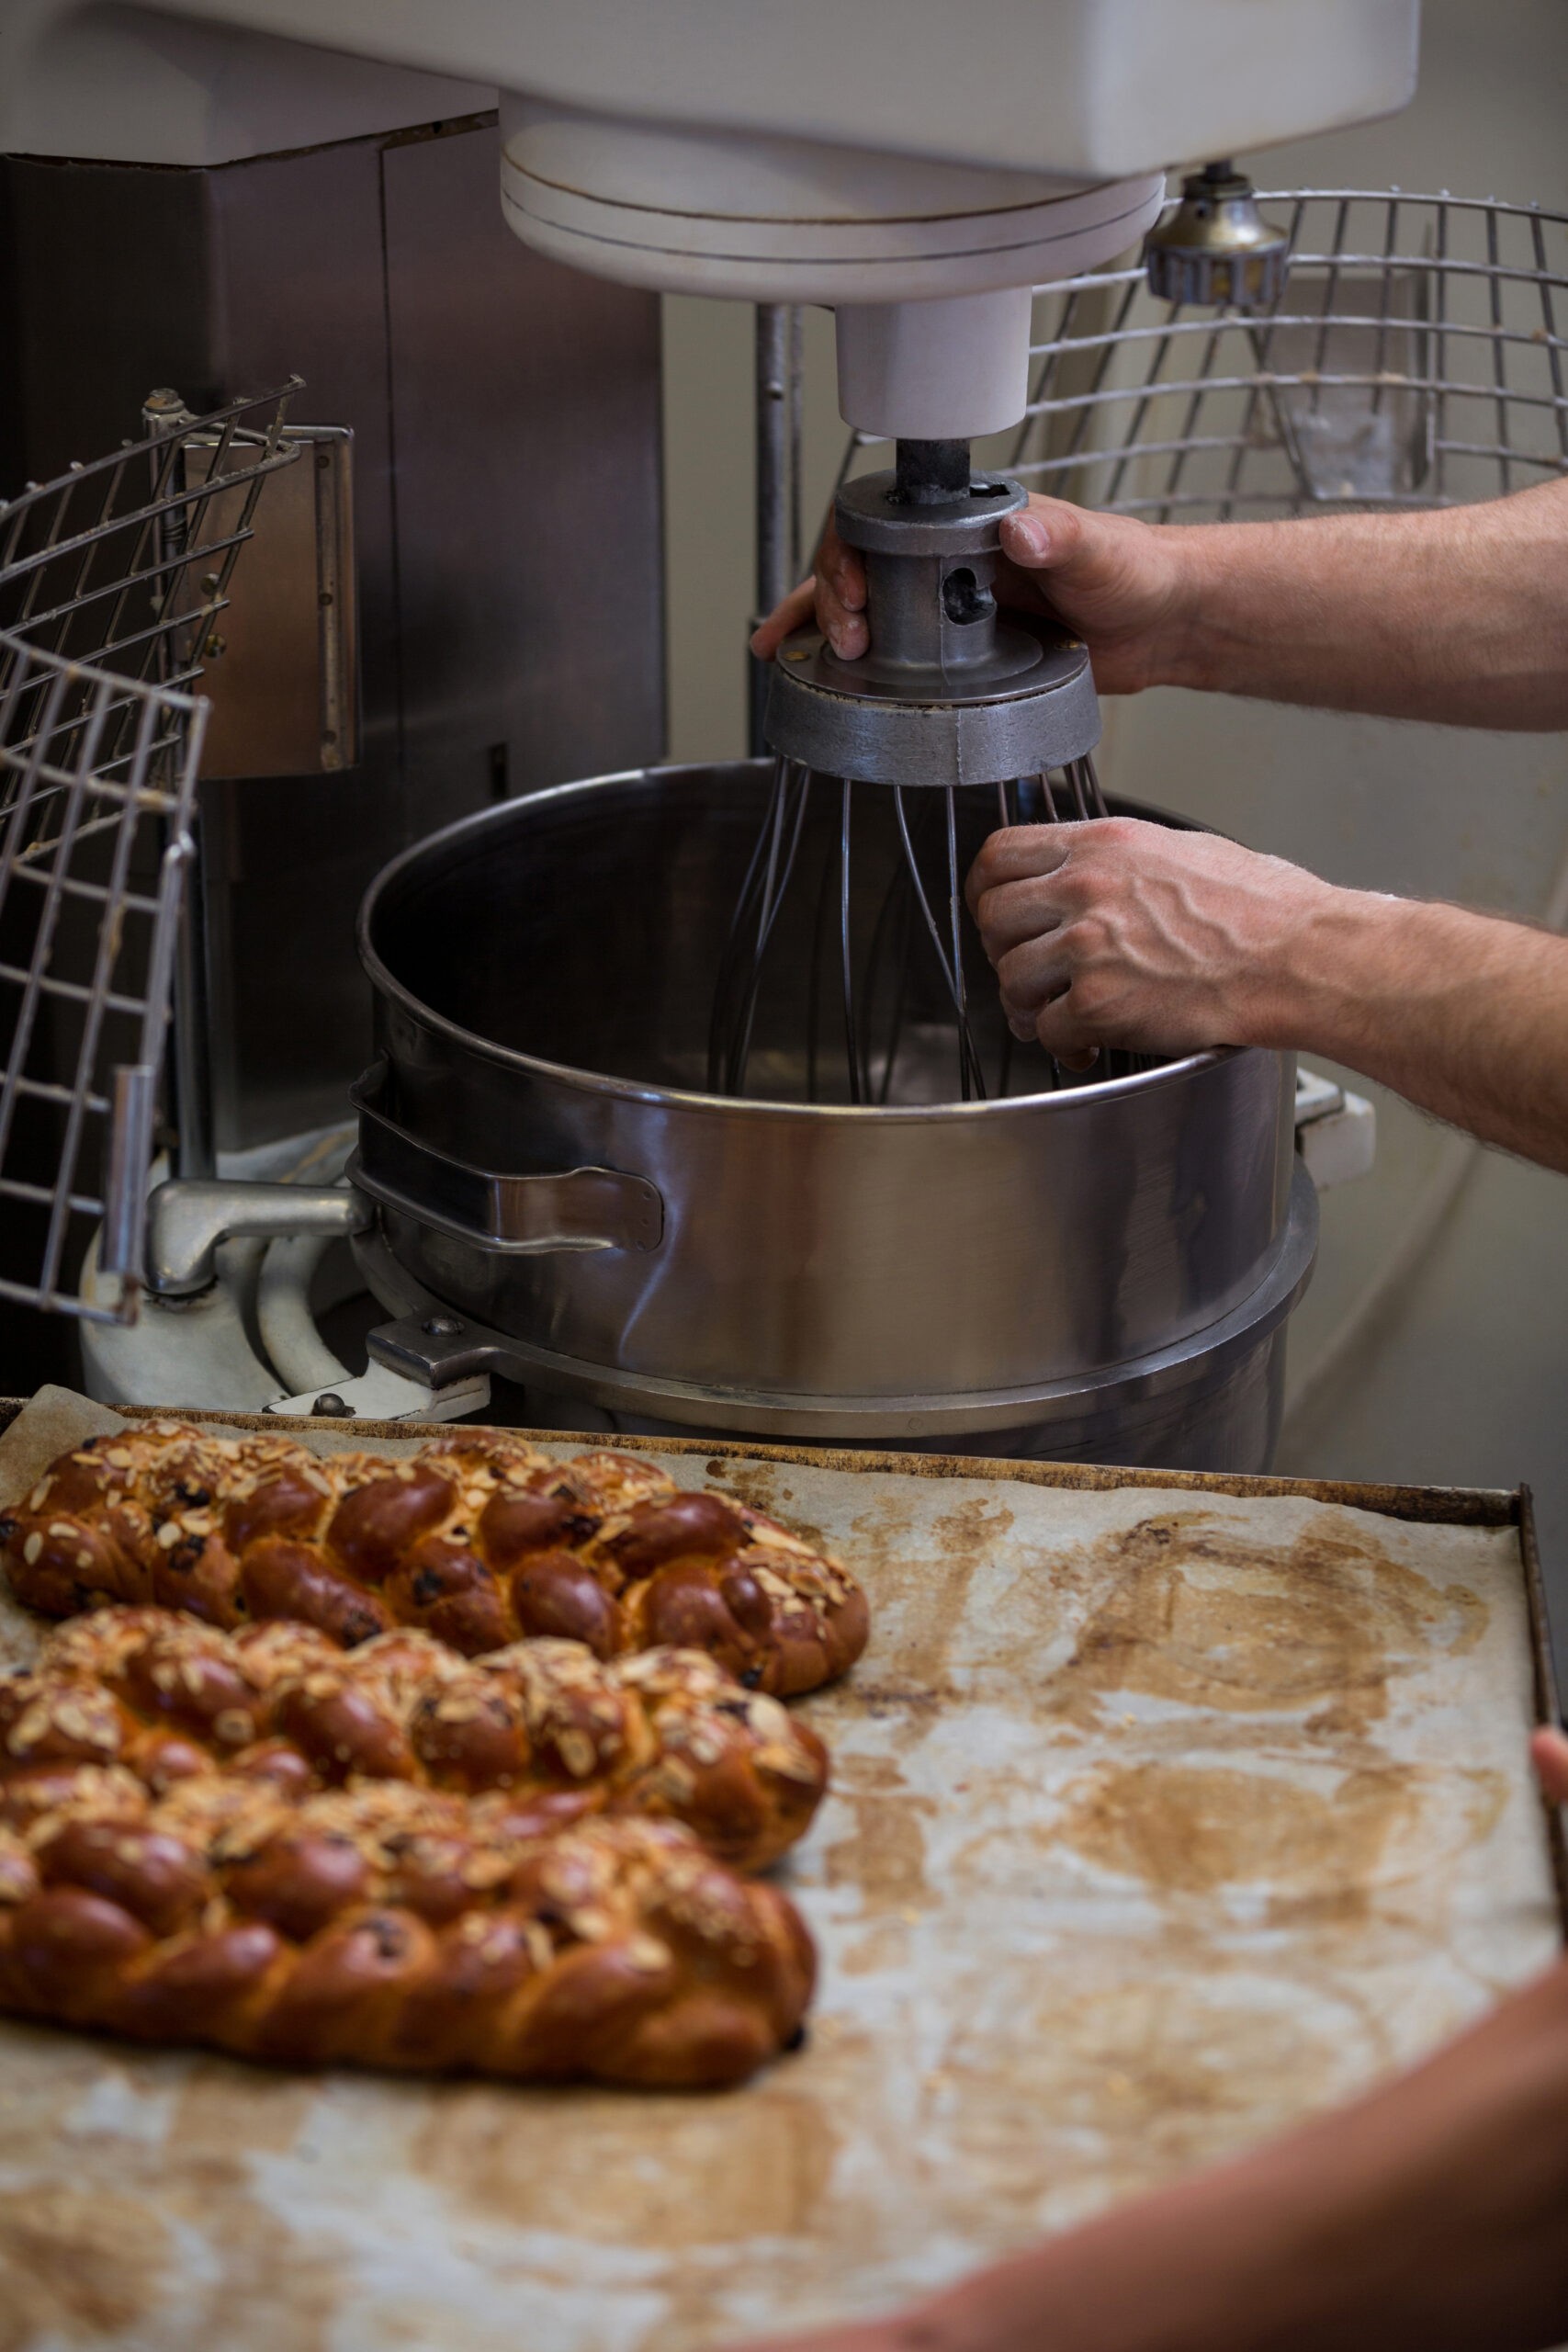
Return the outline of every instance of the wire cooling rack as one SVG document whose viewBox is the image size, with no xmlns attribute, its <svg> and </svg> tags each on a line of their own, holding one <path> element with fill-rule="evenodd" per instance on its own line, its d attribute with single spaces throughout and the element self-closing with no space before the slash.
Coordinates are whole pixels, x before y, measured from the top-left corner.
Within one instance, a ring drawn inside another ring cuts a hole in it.
<svg viewBox="0 0 1568 2352">
<path fill-rule="evenodd" d="M 1347 508 L 1416 508 L 1472 503 L 1568 472 L 1568 218 L 1533 206 L 1384 190 L 1328 189 L 1265 192 L 1259 207 L 1290 232 L 1292 264 L 1274 310 L 1244 315 L 1165 303 L 1149 293 L 1141 261 L 1036 287 L 1030 406 L 1010 444 L 986 452 L 1034 488 L 1083 504 L 1166 522 L 1280 517 Z M 857 433 L 848 439 L 840 481 L 874 442 Z M 779 499 L 798 498 L 799 469 L 779 465 Z M 791 521 L 782 508 L 767 544 L 787 545 Z M 786 392 L 798 407 L 798 360 Z"/>
<path fill-rule="evenodd" d="M 295 382 L 197 419 L 168 391 L 150 396 L 144 438 L 0 505 L 0 1192 L 7 1241 L 0 1266 L 0 1296 L 97 1320 L 134 1320 L 141 1289 L 143 1223 L 185 868 L 193 853 L 192 819 L 208 704 L 193 693 L 265 478 L 299 453 L 280 436 Z M 89 1231 L 101 1221 L 100 1263 L 118 1290 L 89 1306 L 73 1283 Z"/>
<path fill-rule="evenodd" d="M 1032 402 L 1010 455 L 1013 469 L 1034 487 L 1086 503 L 1168 522 L 1290 515 L 1344 507 L 1421 507 L 1474 502 L 1568 471 L 1568 220 L 1533 207 L 1390 191 L 1299 190 L 1261 197 L 1263 210 L 1290 230 L 1292 258 L 1284 289 L 1272 312 L 1245 317 L 1156 301 L 1135 264 L 1037 288 Z"/>
</svg>

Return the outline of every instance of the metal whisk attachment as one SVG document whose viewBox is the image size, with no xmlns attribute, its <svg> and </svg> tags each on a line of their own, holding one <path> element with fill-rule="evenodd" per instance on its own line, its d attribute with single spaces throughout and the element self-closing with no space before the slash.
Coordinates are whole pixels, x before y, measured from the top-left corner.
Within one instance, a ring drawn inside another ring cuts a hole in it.
<svg viewBox="0 0 1568 2352">
<path fill-rule="evenodd" d="M 834 507 L 838 535 L 864 562 L 869 646 L 858 661 L 841 662 L 822 638 L 807 632 L 783 645 L 770 675 L 762 732 L 776 756 L 762 824 L 742 882 L 716 988 L 707 1070 L 710 1091 L 866 1104 L 952 1102 L 1008 1091 L 1018 1058 L 964 900 L 964 876 L 994 826 L 1104 814 L 1090 756 L 1100 725 L 1086 648 L 1047 622 L 1000 612 L 997 599 L 1001 521 L 1026 503 L 1011 478 L 972 472 L 967 442 L 901 440 L 893 469 L 841 484 Z M 827 1048 L 825 1004 L 837 995 L 839 1049 Z M 1057 1082 L 1043 1054 L 1030 1086 Z M 804 964 L 809 987 L 792 987 Z"/>
<path fill-rule="evenodd" d="M 764 814 L 741 885 L 715 988 L 707 1063 L 709 1091 L 881 1105 L 989 1099 L 1014 1091 L 1077 1082 L 1036 1048 L 1020 1047 L 1008 1029 L 963 896 L 964 876 L 981 842 L 995 827 L 1077 821 L 1108 814 L 1090 754 L 1031 777 L 931 791 L 827 775 L 783 755 L 775 756 Z M 1133 1057 L 1117 1055 L 1091 1075 L 1122 1074 Z M 809 983 L 802 998 L 794 965 L 807 957 Z M 790 1033 L 803 1002 L 805 1035 Z"/>
</svg>

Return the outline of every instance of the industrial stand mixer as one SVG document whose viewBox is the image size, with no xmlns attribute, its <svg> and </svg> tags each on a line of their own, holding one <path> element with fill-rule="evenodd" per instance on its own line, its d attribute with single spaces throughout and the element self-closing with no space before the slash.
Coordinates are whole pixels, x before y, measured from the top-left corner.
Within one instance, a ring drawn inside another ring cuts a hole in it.
<svg viewBox="0 0 1568 2352">
<path fill-rule="evenodd" d="M 857 433 L 896 445 L 890 478 L 843 485 L 840 526 L 868 558 L 872 653 L 849 677 L 820 645 L 786 647 L 768 700 L 777 769 L 643 770 L 506 800 L 394 859 L 367 900 L 360 939 L 377 999 L 378 1057 L 355 1091 L 359 1135 L 346 1185 L 253 1184 L 235 1170 L 157 1189 L 148 1223 L 149 1317 L 197 1319 L 236 1245 L 348 1236 L 389 1319 L 370 1334 L 371 1384 L 450 1412 L 488 1368 L 523 1378 L 527 1413 L 598 1411 L 627 1422 L 1261 1467 L 1277 1419 L 1284 1320 L 1312 1259 L 1314 1196 L 1295 1154 L 1289 1058 L 1219 1049 L 1157 1068 L 1107 1063 L 1074 1082 L 1004 1036 L 959 905 L 963 867 L 991 822 L 1092 813 L 1097 714 L 1084 650 L 997 611 L 997 527 L 1019 487 L 969 462 L 969 442 L 1028 420 L 1033 285 L 1091 278 L 1155 226 L 1171 152 L 1215 155 L 1399 106 L 1413 85 L 1414 8 L 1351 3 L 1328 50 L 1312 6 L 1277 0 L 1268 53 L 1219 41 L 1223 11 L 1136 0 L 1107 22 L 1086 6 L 1032 14 L 1039 73 L 1020 72 L 1017 12 L 983 1 L 940 51 L 840 40 L 829 64 L 769 20 L 726 42 L 642 8 L 624 40 L 560 43 L 550 10 L 490 11 L 458 0 L 428 23 L 324 0 L 311 37 L 423 70 L 453 65 L 499 82 L 505 218 L 536 251 L 623 283 L 834 307 L 842 413 Z M 1241 308 L 1278 290 L 1237 175 L 1216 164 L 1158 234 L 1150 264 L 1170 290 L 1203 285 Z M 6 97 L 10 144 L 52 153 L 84 47 L 46 38 L 71 0 L 39 0 Z M 220 107 L 196 140 L 189 118 L 142 117 L 143 161 L 212 163 L 246 128 Z M 270 17 L 264 0 L 216 0 L 189 36 L 194 82 L 220 91 L 222 27 Z M 857 0 L 840 32 L 910 31 L 880 0 Z M 316 1389 L 319 1410 L 370 1406 L 360 1382 Z M 158 35 L 160 68 L 187 37 L 176 11 Z"/>
<path fill-rule="evenodd" d="M 1009 1444 L 1262 1463 L 1290 1295 L 1309 1251 L 1299 1218 L 1276 1228 L 1270 1280 L 1246 1282 L 1246 1220 L 1234 1217 L 1241 1126 L 1290 1174 L 1282 1100 L 1219 1101 L 1267 1057 L 1234 1056 L 1055 1084 L 1044 1057 L 1008 1042 L 971 933 L 959 963 L 986 1099 L 963 1100 L 963 1053 L 947 973 L 911 888 L 891 786 L 854 782 L 851 945 L 863 1097 L 853 1108 L 840 1002 L 841 789 L 819 778 L 771 819 L 771 763 L 726 769 L 624 775 L 512 804 L 422 848 L 383 878 L 365 920 L 388 1055 L 364 1091 L 359 1190 L 318 1186 L 349 1140 L 302 1143 L 294 1155 L 318 1189 L 289 1186 L 296 1238 L 220 1243 L 188 1299 L 149 1302 L 138 1330 L 94 1333 L 95 1381 L 119 1393 L 170 1396 L 184 1363 L 231 1401 L 474 1410 L 488 1366 L 525 1384 L 513 1410 L 567 1424 L 718 1426 L 995 1449 Z M 1335 193 L 1265 198 L 1294 233 L 1287 296 L 1261 317 L 1171 310 L 1131 262 L 1041 291 L 1029 413 L 1010 456 L 1016 474 L 1156 516 L 1290 513 L 1380 502 L 1416 505 L 1490 494 L 1562 469 L 1568 442 L 1560 327 L 1568 225 L 1528 209 Z M 1131 1172 L 1151 1167 L 1168 1103 L 1210 1102 L 1240 1124 L 1209 1130 L 1238 1236 L 1232 1306 L 1195 1287 L 1186 1339 L 1156 1318 L 1182 1306 L 1181 1236 L 1204 1189 L 1198 1152 L 1125 1262 L 1105 1236 Z M 757 843 L 786 820 L 795 864 L 771 922 L 739 1100 L 709 1084 L 710 1021 L 726 939 Z M 324 1253 L 341 1292 L 356 1272 L 315 1220 L 365 1227 L 355 1244 L 383 1315 L 367 1376 L 310 1335 L 304 1272 Z M 583 1247 L 611 1238 L 540 1175 L 595 1163 L 659 1183 L 659 1249 Z M 948 887 L 945 787 L 905 786 L 902 797 L 929 911 L 941 928 Z M 808 1307 L 843 1295 L 842 1332 L 883 1340 L 907 1385 L 868 1392 L 866 1358 L 808 1357 Z M 765 1221 L 805 1201 L 826 1168 L 841 1190 L 819 1230 L 840 1245 L 822 1268 L 781 1255 Z M 216 1241 L 243 1203 L 162 1193 L 152 1238 Z M 1020 1176 L 1044 1117 L 1070 1107 L 1085 1147 L 1075 1180 Z M 995 786 L 954 791 L 958 868 L 995 818 Z M 1021 1331 L 1073 1364 L 1055 1396 L 1016 1348 Z M 878 1191 L 862 1165 L 903 1122 L 904 1171 Z M 430 1148 L 459 1168 L 457 1234 L 441 1229 L 455 1195 L 431 1181 Z M 966 1316 L 1012 1385 L 1000 1392 L 961 1337 Z M 1009 778 L 1010 813 L 1050 816 L 1043 790 Z M 1045 772 L 1056 815 L 1078 813 L 1062 770 Z M 618 1123 L 638 1117 L 654 1160 L 620 1146 Z M 575 919 L 589 883 L 607 911 L 591 934 Z M 725 1246 L 769 1279 L 725 1280 Z M 1270 1213 L 1250 1226 L 1254 1266 L 1268 1250 Z M 254 1353 L 258 1266 L 266 1359 Z M 398 1163 L 400 1126 L 421 1148 Z M 1314 1161 L 1325 1127 L 1300 1133 Z M 973 1385 L 942 1393 L 955 1363 Z M 1090 1269 L 1106 1292 L 1088 1311 Z"/>
</svg>

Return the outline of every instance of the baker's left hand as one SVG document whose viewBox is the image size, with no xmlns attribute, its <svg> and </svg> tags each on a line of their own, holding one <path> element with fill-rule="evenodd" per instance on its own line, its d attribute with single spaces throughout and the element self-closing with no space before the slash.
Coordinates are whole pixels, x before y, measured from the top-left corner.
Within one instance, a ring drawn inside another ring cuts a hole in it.
<svg viewBox="0 0 1568 2352">
<path fill-rule="evenodd" d="M 1101 1045 L 1172 1055 L 1225 1044 L 1295 1046 L 1313 990 L 1316 935 L 1347 896 L 1299 867 L 1242 848 L 1222 837 L 1122 817 L 1080 823 L 1008 829 L 990 836 L 971 870 L 965 891 L 1015 1035 L 1037 1039 L 1058 1058 L 1082 1068 Z"/>
</svg>

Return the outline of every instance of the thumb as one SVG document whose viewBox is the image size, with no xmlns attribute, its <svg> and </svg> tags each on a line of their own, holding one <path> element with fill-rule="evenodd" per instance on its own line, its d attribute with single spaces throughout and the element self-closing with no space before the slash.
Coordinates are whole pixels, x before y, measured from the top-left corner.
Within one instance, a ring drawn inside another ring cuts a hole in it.
<svg viewBox="0 0 1568 2352">
<path fill-rule="evenodd" d="M 1022 570 L 1060 569 L 1085 550 L 1085 511 L 1064 501 L 1032 496 L 1027 506 L 1003 517 L 1000 527 L 1002 551 Z"/>
</svg>

